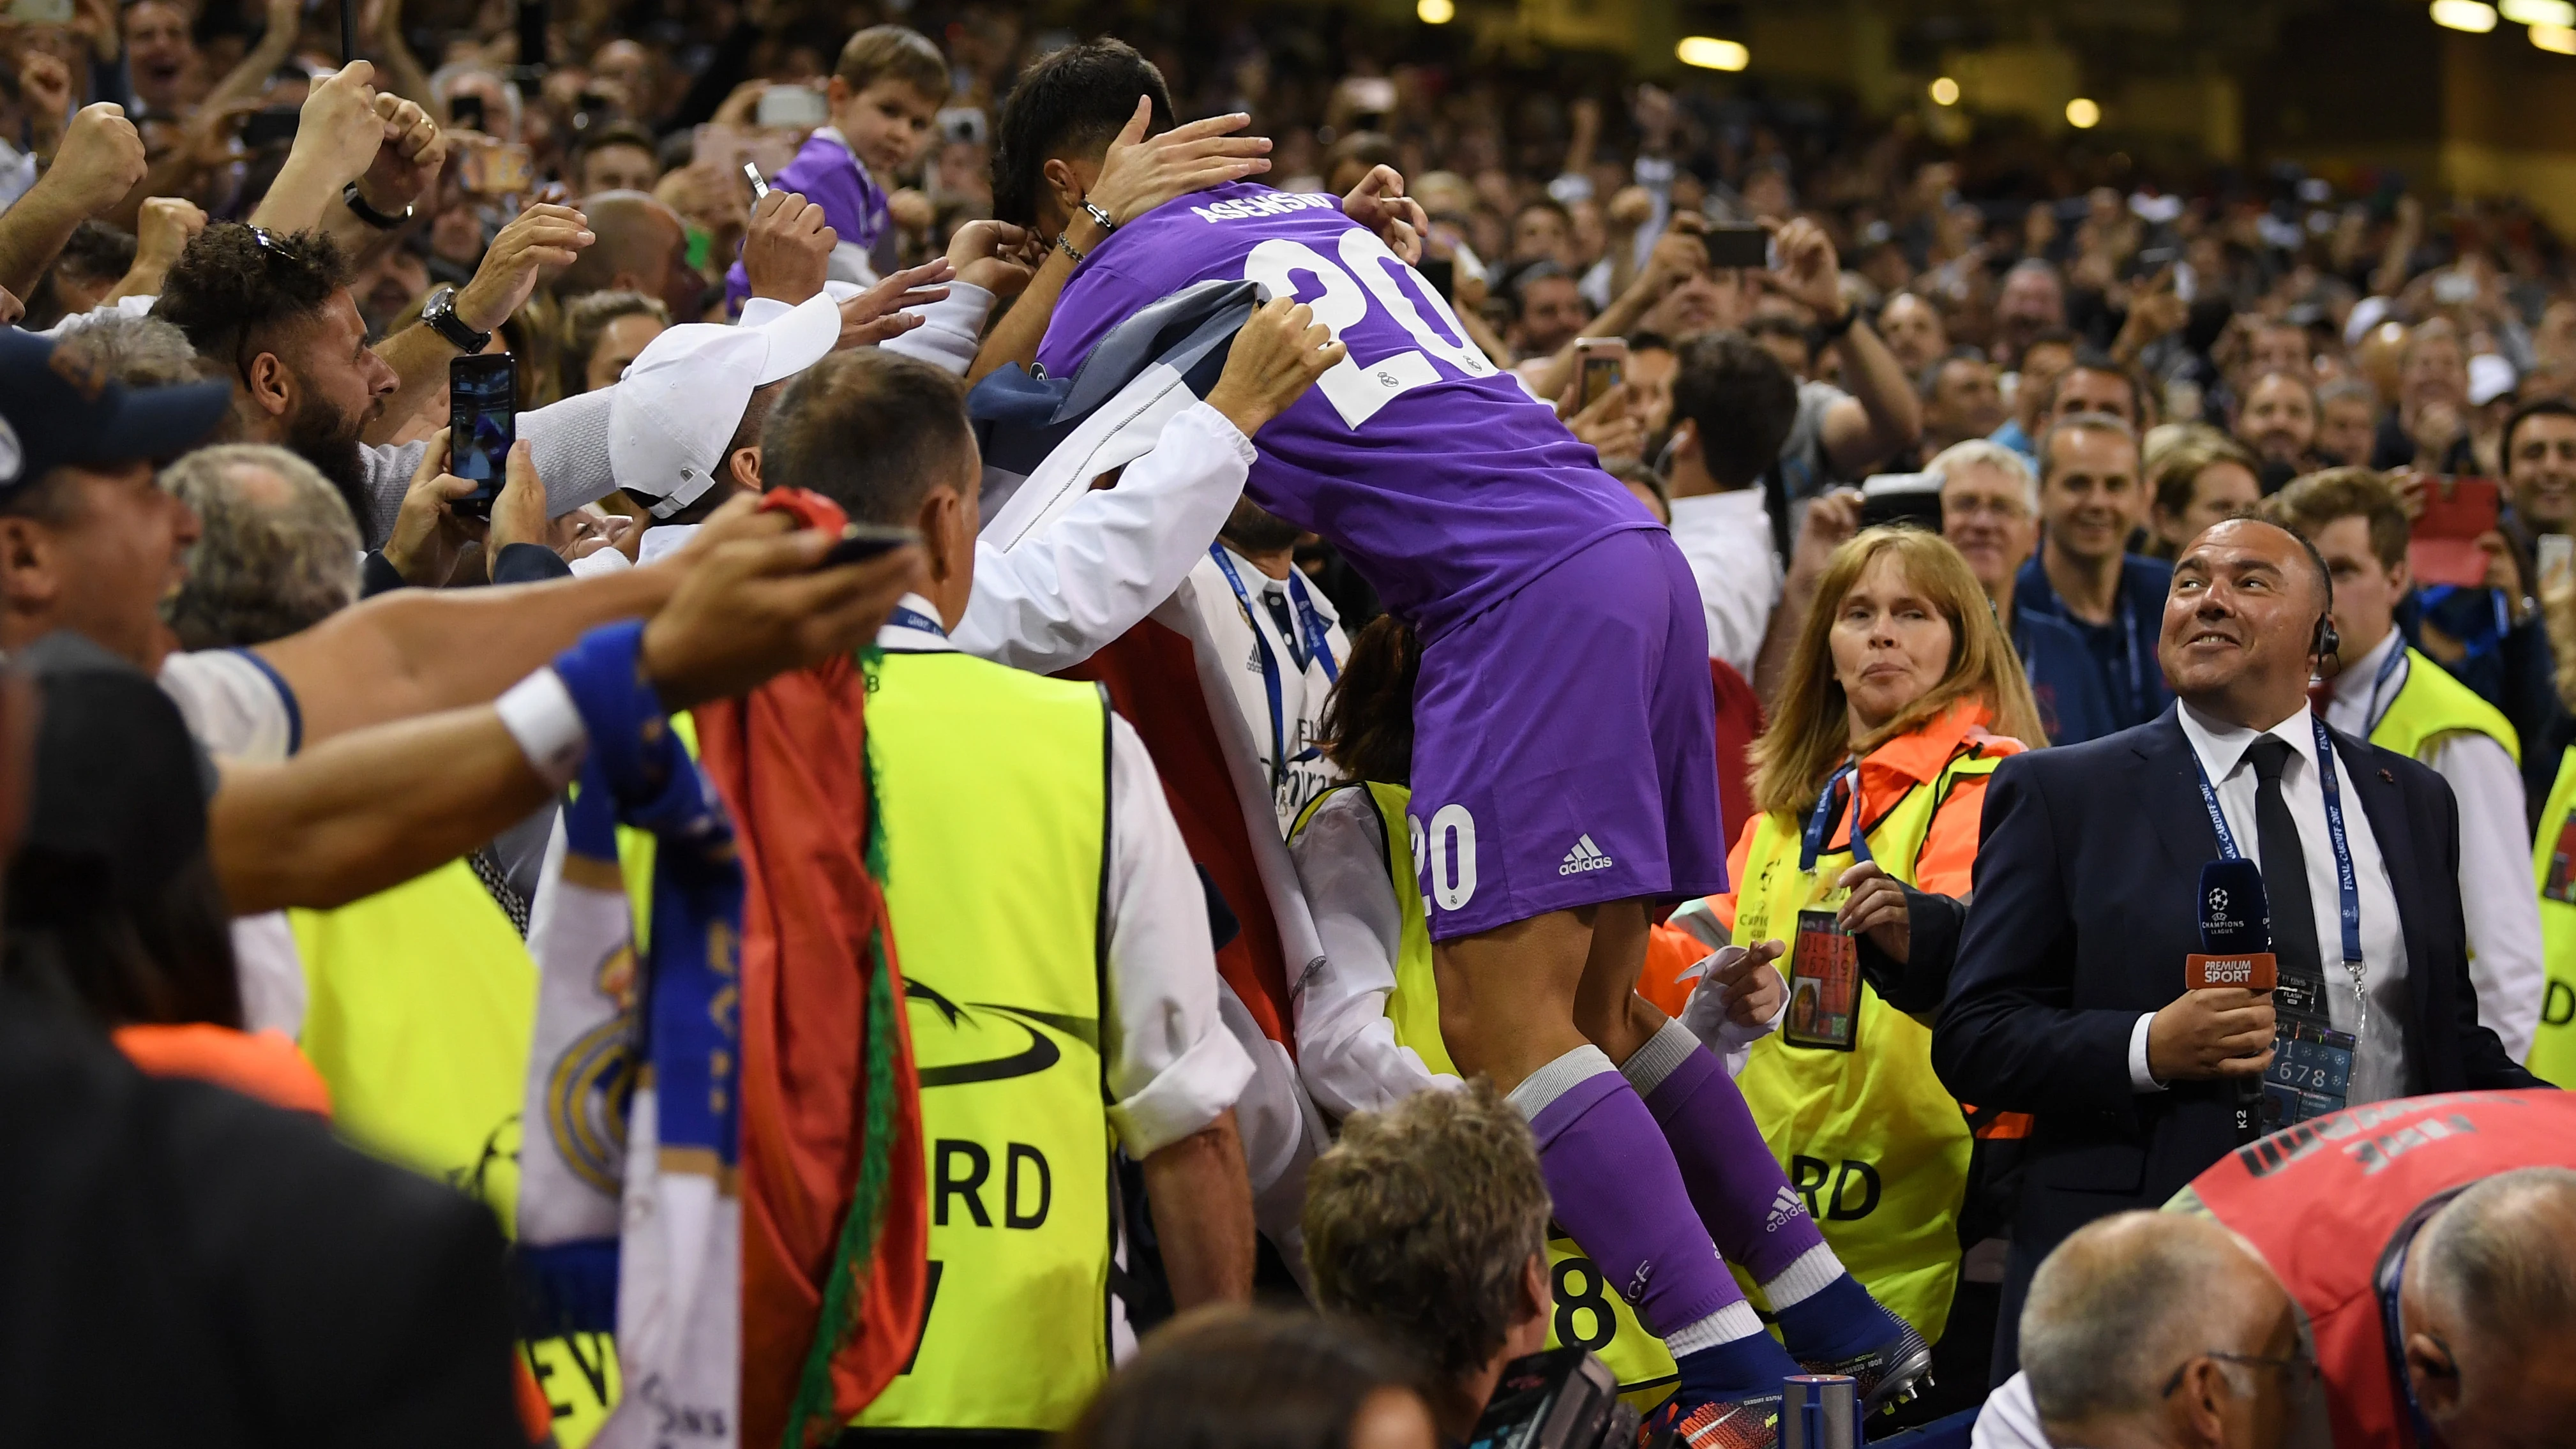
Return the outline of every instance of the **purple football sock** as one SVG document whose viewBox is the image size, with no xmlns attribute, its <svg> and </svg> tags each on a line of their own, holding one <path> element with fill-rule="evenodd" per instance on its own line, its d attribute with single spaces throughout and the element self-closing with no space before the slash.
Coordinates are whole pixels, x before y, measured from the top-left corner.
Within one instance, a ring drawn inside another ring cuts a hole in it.
<svg viewBox="0 0 2576 1449">
<path fill-rule="evenodd" d="M 1644 1098 L 1664 1136 L 1699 1217 L 1719 1252 L 1760 1281 L 1768 1282 L 1824 1241 L 1802 1198 L 1790 1186 L 1738 1090 L 1720 1062 L 1679 1021 L 1673 1021 L 1629 1058 L 1622 1071 Z"/>
<path fill-rule="evenodd" d="M 1665 1137 L 1697 1212 L 1719 1251 L 1767 1287 L 1790 1350 L 1803 1358 L 1834 1357 L 1862 1350 L 1898 1332 L 1897 1322 L 1843 1270 L 1799 1194 L 1791 1187 L 1723 1065 L 1680 1021 L 1671 1021 L 1623 1064 L 1622 1073 L 1640 1091 Z"/>
<path fill-rule="evenodd" d="M 1668 1340 L 1744 1298 L 1707 1238 L 1651 1115 L 1633 1089 L 1599 1049 L 1587 1046 L 1569 1053 L 1537 1071 L 1509 1095 L 1530 1119 L 1556 1218 L 1631 1305 L 1648 1331 Z"/>
</svg>

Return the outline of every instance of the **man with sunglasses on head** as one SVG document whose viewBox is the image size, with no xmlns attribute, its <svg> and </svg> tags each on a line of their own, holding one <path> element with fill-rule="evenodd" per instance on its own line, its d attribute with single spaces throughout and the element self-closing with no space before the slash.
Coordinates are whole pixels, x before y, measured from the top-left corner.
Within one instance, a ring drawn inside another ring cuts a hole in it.
<svg viewBox="0 0 2576 1449">
<path fill-rule="evenodd" d="M 2560 1092 L 2531 1091 L 2430 1096 L 2354 1108 L 2290 1128 L 2228 1155 L 2157 1213 L 2131 1212 L 2096 1221 L 2067 1239 L 2036 1272 L 2021 1320 L 2023 1372 L 1997 1390 L 1975 1427 L 1974 1449 L 2035 1449 L 2044 1444 L 2110 1449 L 2180 1446 L 2275 1449 L 2286 1444 L 2459 1449 L 2507 1449 L 2564 1442 L 2576 1417 L 2576 1254 L 2576 1100 Z"/>
</svg>

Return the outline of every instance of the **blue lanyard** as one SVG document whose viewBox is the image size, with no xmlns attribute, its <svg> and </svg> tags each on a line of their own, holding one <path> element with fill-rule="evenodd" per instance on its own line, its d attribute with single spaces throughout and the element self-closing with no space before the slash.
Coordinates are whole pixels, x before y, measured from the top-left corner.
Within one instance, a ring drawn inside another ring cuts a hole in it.
<svg viewBox="0 0 2576 1449">
<path fill-rule="evenodd" d="M 944 640 L 948 637 L 943 625 L 936 619 L 905 606 L 897 605 L 887 619 L 890 626 L 911 629 L 927 633 Z"/>
<path fill-rule="evenodd" d="M 1838 768 L 1828 780 L 1803 834 L 1801 849 L 1801 873 L 1812 873 L 1833 826 L 1838 793 L 1848 780 L 1852 815 L 1848 846 L 1857 863 L 1870 863 L 1874 859 L 1865 838 L 1866 824 L 1857 761 L 1851 761 Z"/>
<path fill-rule="evenodd" d="M 2321 789 L 2337 874 L 2341 934 L 2342 960 L 2350 971 L 2363 962 L 2356 869 L 2350 851 L 2344 816 L 2340 804 L 2340 788 L 2331 738 L 2322 719 L 2312 715 Z M 2230 860 L 2243 859 L 2222 811 L 2212 784 L 2194 749 L 2191 753 L 2203 800 L 2223 855 Z"/>
<path fill-rule="evenodd" d="M 2129 703 L 2133 710 L 2145 704 L 2144 682 L 2139 648 L 2135 601 L 2125 590 L 2125 572 L 2122 583 L 2122 604 L 2120 620 L 2126 646 L 2130 688 Z"/>
<path fill-rule="evenodd" d="M 2392 629 L 2393 646 L 2376 671 L 2365 715 L 2364 735 L 2375 729 L 2382 717 L 2379 703 L 2380 693 L 2398 669 L 2407 662 L 2407 649 L 2403 639 Z"/>
<path fill-rule="evenodd" d="M 1269 641 L 1254 614 L 1253 603 L 1223 543 L 1211 543 L 1209 552 L 1231 587 L 1259 649 L 1273 740 L 1272 784 L 1275 789 L 1291 760 L 1287 752 L 1282 686 L 1280 668 Z M 1328 682 L 1338 683 L 1338 669 L 1331 651 L 1327 630 L 1292 566 L 1288 582 L 1291 608 L 1310 659 L 1320 662 Z M 1316 757 L 1318 752 L 1311 748 L 1296 758 L 1300 761 Z"/>
</svg>

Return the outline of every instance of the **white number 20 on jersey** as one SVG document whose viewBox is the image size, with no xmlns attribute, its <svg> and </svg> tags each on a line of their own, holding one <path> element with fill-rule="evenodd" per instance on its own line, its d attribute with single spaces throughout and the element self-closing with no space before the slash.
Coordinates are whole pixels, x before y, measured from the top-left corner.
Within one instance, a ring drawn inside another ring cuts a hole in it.
<svg viewBox="0 0 2576 1449">
<path fill-rule="evenodd" d="M 1414 860 L 1428 890 L 1424 898 L 1427 916 L 1434 900 L 1442 910 L 1455 912 L 1467 906 L 1477 889 L 1477 851 L 1475 823 L 1467 807 L 1451 802 L 1434 813 L 1427 833 L 1421 818 L 1408 814 L 1409 836 Z"/>
<path fill-rule="evenodd" d="M 1369 316 L 1373 303 L 1420 345 L 1364 361 L 1354 352 L 1324 374 L 1317 386 L 1351 429 L 1356 430 L 1392 399 L 1416 387 L 1439 381 L 1433 357 L 1476 379 L 1492 375 L 1497 369 L 1467 337 L 1446 300 L 1426 284 L 1418 288 L 1450 335 L 1444 336 L 1428 323 L 1390 267 L 1410 271 L 1373 232 L 1356 228 L 1340 233 L 1338 264 L 1303 242 L 1279 237 L 1260 242 L 1246 258 L 1245 276 L 1281 296 L 1299 293 L 1298 274 L 1310 275 L 1323 292 L 1309 301 L 1315 319 L 1347 342 L 1349 330 Z"/>
</svg>

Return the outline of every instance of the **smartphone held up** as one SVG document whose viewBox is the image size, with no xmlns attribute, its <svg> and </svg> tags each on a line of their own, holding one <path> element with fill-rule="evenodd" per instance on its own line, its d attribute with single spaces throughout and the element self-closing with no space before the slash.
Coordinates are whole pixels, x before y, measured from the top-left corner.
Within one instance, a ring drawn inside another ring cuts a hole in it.
<svg viewBox="0 0 2576 1449">
<path fill-rule="evenodd" d="M 450 363 L 450 451 L 448 473 L 476 483 L 474 491 L 450 503 L 458 514 L 486 520 L 505 480 L 508 455 L 515 442 L 515 361 L 509 353 L 456 357 Z"/>
</svg>

